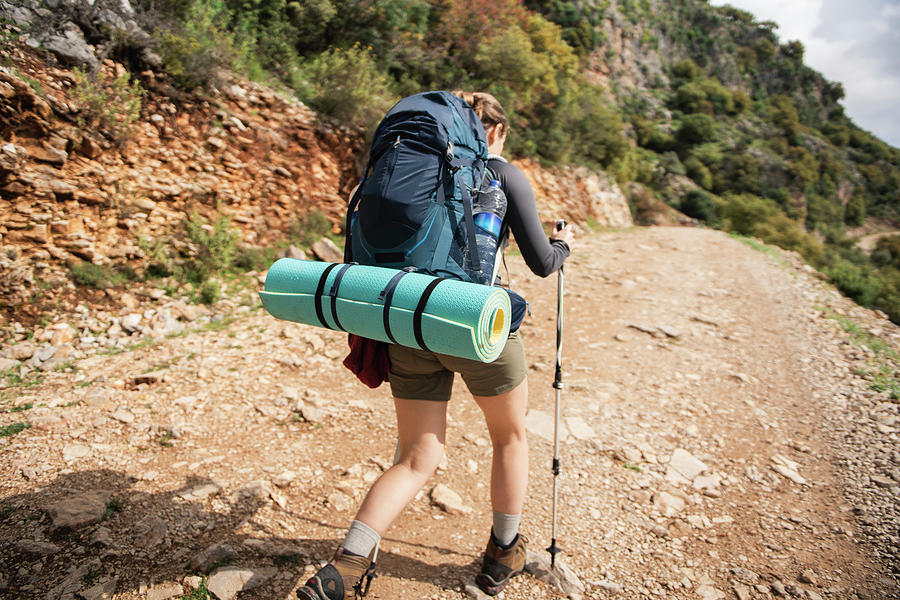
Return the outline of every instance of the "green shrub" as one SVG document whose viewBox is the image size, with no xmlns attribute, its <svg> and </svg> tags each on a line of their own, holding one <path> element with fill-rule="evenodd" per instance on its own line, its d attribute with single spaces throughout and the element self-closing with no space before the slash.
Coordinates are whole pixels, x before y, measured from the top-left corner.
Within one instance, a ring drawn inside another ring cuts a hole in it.
<svg viewBox="0 0 900 600">
<path fill-rule="evenodd" d="M 303 100 L 321 113 L 360 127 L 370 126 L 384 115 L 396 99 L 388 78 L 378 67 L 370 50 L 357 44 L 347 49 L 332 49 L 317 56 L 301 67 L 306 80 L 298 91 Z"/>
<path fill-rule="evenodd" d="M 714 141 L 717 133 L 717 128 L 715 120 L 707 114 L 691 114 L 684 117 L 676 135 L 677 138 L 682 145 L 689 146 Z"/>
<path fill-rule="evenodd" d="M 783 55 L 798 63 L 802 64 L 805 51 L 804 45 L 799 41 L 791 41 L 782 46 L 781 50 Z"/>
<path fill-rule="evenodd" d="M 889 265 L 893 261 L 893 257 L 889 251 L 882 249 L 875 249 L 872 253 L 870 257 L 873 264 L 878 267 L 883 267 Z"/>
<path fill-rule="evenodd" d="M 749 72 L 756 68 L 757 64 L 757 54 L 752 48 L 742 47 L 737 50 L 737 62 L 740 69 L 745 72 Z"/>
<path fill-rule="evenodd" d="M 299 246 L 308 247 L 318 241 L 324 236 L 331 231 L 332 224 L 325 213 L 317 209 L 313 209 L 308 212 L 292 223 L 288 231 L 288 235 L 291 240 Z"/>
<path fill-rule="evenodd" d="M 237 250 L 233 265 L 237 269 L 241 271 L 263 271 L 269 267 L 276 257 L 276 251 L 272 248 L 263 248 L 247 246 L 242 246 Z"/>
<path fill-rule="evenodd" d="M 480 43 L 475 59 L 478 64 L 480 77 L 494 86 L 504 86 L 511 92 L 505 100 L 507 107 L 517 112 L 528 106 L 545 93 L 556 95 L 558 90 L 553 66 L 546 55 L 535 51 L 535 47 L 528 34 L 517 26 L 513 26 Z"/>
<path fill-rule="evenodd" d="M 757 224 L 754 230 L 756 236 L 768 243 L 773 244 L 785 249 L 798 252 L 809 262 L 814 263 L 820 261 L 824 253 L 824 249 L 818 238 L 806 232 L 801 225 L 783 213 L 778 211 L 765 220 Z"/>
<path fill-rule="evenodd" d="M 76 82 L 70 93 L 72 98 L 79 107 L 78 124 L 83 129 L 100 129 L 116 142 L 122 142 L 131 136 L 134 123 L 139 119 L 145 92 L 137 80 L 132 81 L 130 76 L 126 71 L 112 79 L 104 79 L 102 72 L 91 74 L 77 67 L 73 71 L 73 76 Z"/>
<path fill-rule="evenodd" d="M 170 26 L 162 28 L 156 33 L 158 47 L 166 70 L 181 88 L 190 89 L 218 84 L 220 69 L 230 69 L 234 66 L 238 53 L 233 35 L 227 29 L 231 14 L 222 0 L 196 0 L 185 4 L 177 12 L 184 16 Z"/>
<path fill-rule="evenodd" d="M 879 267 L 891 266 L 896 269 L 900 269 L 900 235 L 892 235 L 881 237 L 877 242 L 871 257 L 872 262 Z"/>
<path fill-rule="evenodd" d="M 750 236 L 755 235 L 756 223 L 769 219 L 778 213 L 778 209 L 771 201 L 748 194 L 728 195 L 724 198 L 725 202 L 722 208 L 722 216 L 725 221 L 726 228 L 730 231 Z"/>
<path fill-rule="evenodd" d="M 764 63 L 769 62 L 777 53 L 777 46 L 770 40 L 765 38 L 758 41 L 754 48 L 758 61 Z"/>
<path fill-rule="evenodd" d="M 198 291 L 200 301 L 205 304 L 210 305 L 215 303 L 221 296 L 221 287 L 217 280 L 208 279 L 200 284 Z"/>
<path fill-rule="evenodd" d="M 800 130 L 800 120 L 798 111 L 794 103 L 788 96 L 778 95 L 771 98 L 771 118 L 773 123 L 782 130 L 791 141 L 796 137 Z"/>
<path fill-rule="evenodd" d="M 605 153 L 605 142 L 598 152 L 574 141 L 570 136 L 578 130 L 578 121 L 605 120 L 609 109 L 599 98 L 589 97 L 585 89 L 596 90 L 591 84 L 579 80 L 577 76 L 578 61 L 574 52 L 562 39 L 559 27 L 538 15 L 525 16 L 520 24 L 513 24 L 493 31 L 480 42 L 473 60 L 474 87 L 494 94 L 502 104 L 510 119 L 513 131 L 508 143 L 509 150 L 517 154 L 529 156 L 537 155 L 546 162 L 555 163 L 577 160 L 576 154 L 590 156 Z M 600 122 L 599 138 L 606 136 L 607 126 Z"/>
<path fill-rule="evenodd" d="M 666 173 L 670 173 L 675 175 L 684 176 L 687 174 L 686 168 L 679 158 L 676 152 L 669 151 L 662 154 L 659 161 L 660 166 L 664 169 Z"/>
<path fill-rule="evenodd" d="M 92 287 L 98 289 L 104 289 L 116 286 L 122 283 L 136 279 L 136 276 L 133 270 L 127 267 L 122 267 L 116 268 L 109 265 L 97 265 L 86 261 L 82 261 L 69 266 L 70 274 L 73 281 L 77 284 Z"/>
<path fill-rule="evenodd" d="M 655 131 L 653 124 L 643 116 L 639 114 L 632 115 L 630 120 L 638 146 L 646 147 Z"/>
<path fill-rule="evenodd" d="M 823 124 L 820 130 L 835 146 L 842 147 L 846 146 L 850 143 L 851 130 L 849 126 L 844 123 L 837 123 L 830 121 Z"/>
<path fill-rule="evenodd" d="M 672 75 L 676 78 L 683 81 L 693 81 L 703 77 L 703 70 L 693 61 L 689 59 L 685 59 L 676 63 L 672 68 Z"/>
<path fill-rule="evenodd" d="M 701 187 L 710 191 L 713 187 L 713 175 L 709 168 L 700 160 L 696 156 L 691 156 L 684 161 L 684 167 L 688 176 Z"/>
<path fill-rule="evenodd" d="M 178 266 L 175 261 L 170 246 L 163 240 L 152 240 L 142 237 L 138 239 L 138 246 L 148 260 L 146 276 L 153 278 L 159 277 L 159 278 L 171 276 L 176 274 L 178 270 Z"/>
<path fill-rule="evenodd" d="M 732 154 L 725 162 L 724 168 L 717 172 L 716 185 L 717 190 L 725 190 L 737 192 L 746 192 L 755 193 L 761 188 L 760 173 L 762 166 L 761 162 L 749 153 Z"/>
<path fill-rule="evenodd" d="M 718 221 L 718 217 L 716 203 L 713 197 L 707 192 L 700 190 L 692 190 L 685 195 L 681 200 L 680 209 L 683 214 L 714 226 Z"/>
<path fill-rule="evenodd" d="M 871 268 L 858 265 L 843 259 L 837 259 L 832 264 L 825 266 L 824 271 L 830 281 L 843 293 L 858 303 L 864 306 L 871 306 L 884 291 L 883 282 Z"/>
<path fill-rule="evenodd" d="M 809 186 L 818 180 L 819 176 L 819 165 L 814 156 L 806 148 L 800 147 L 792 147 L 788 153 L 788 172 L 792 179 L 794 184 L 801 190 Z"/>
<path fill-rule="evenodd" d="M 182 224 L 186 239 L 190 244 L 190 251 L 182 267 L 186 279 L 197 284 L 205 281 L 215 274 L 228 270 L 232 266 L 239 240 L 237 231 L 231 224 L 230 218 L 224 215 L 219 217 L 211 224 L 194 209 Z"/>
<path fill-rule="evenodd" d="M 707 100 L 707 96 L 700 83 L 693 81 L 689 81 L 678 88 L 675 95 L 675 106 L 685 113 L 712 112 L 713 108 L 712 104 Z"/>
<path fill-rule="evenodd" d="M 720 209 L 724 225 L 728 230 L 745 235 L 758 237 L 767 243 L 798 252 L 808 261 L 816 263 L 822 259 L 824 252 L 821 242 L 813 235 L 807 233 L 800 224 L 784 214 L 772 200 L 762 198 L 749 194 L 726 195 Z"/>
<path fill-rule="evenodd" d="M 0 438 L 7 437 L 18 434 L 25 430 L 30 428 L 32 426 L 30 424 L 21 422 L 16 422 L 8 425 L 0 426 Z"/>
<path fill-rule="evenodd" d="M 706 143 L 693 147 L 690 151 L 690 156 L 695 157 L 712 170 L 719 170 L 726 157 L 726 152 L 732 152 L 731 149 L 725 149 L 722 145 L 714 143 Z"/>
<path fill-rule="evenodd" d="M 605 169 L 616 160 L 624 156 L 628 148 L 628 143 L 624 135 L 624 125 L 618 114 L 606 104 L 597 86 L 585 84 L 578 86 L 571 103 L 566 105 L 565 130 L 570 132 L 569 143 L 573 148 L 572 157 L 578 162 Z"/>
<path fill-rule="evenodd" d="M 733 114 L 737 115 L 743 113 L 752 106 L 752 100 L 746 93 L 741 90 L 732 90 L 733 110 Z"/>
<path fill-rule="evenodd" d="M 618 158 L 608 167 L 608 171 L 612 174 L 620 185 L 630 183 L 649 184 L 653 181 L 658 162 L 656 154 L 641 148 L 631 148 Z"/>
<path fill-rule="evenodd" d="M 674 150 L 677 146 L 675 138 L 670 132 L 656 128 L 653 132 L 644 147 L 659 153 L 663 153 Z"/>
<path fill-rule="evenodd" d="M 736 111 L 732 92 L 725 87 L 717 79 L 707 78 L 701 82 L 701 89 L 716 113 L 721 114 L 732 114 Z"/>
</svg>

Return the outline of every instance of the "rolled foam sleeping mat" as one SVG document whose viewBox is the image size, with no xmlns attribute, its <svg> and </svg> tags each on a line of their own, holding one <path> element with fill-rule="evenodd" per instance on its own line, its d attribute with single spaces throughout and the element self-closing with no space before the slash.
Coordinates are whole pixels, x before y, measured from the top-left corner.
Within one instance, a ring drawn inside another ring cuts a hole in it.
<svg viewBox="0 0 900 600">
<path fill-rule="evenodd" d="M 495 360 L 504 348 L 509 332 L 510 300 L 504 289 L 450 279 L 443 279 L 420 273 L 363 265 L 339 264 L 284 258 L 275 262 L 269 270 L 263 291 L 259 292 L 264 308 L 276 318 L 352 333 L 363 337 L 454 356 L 488 362 Z"/>
</svg>

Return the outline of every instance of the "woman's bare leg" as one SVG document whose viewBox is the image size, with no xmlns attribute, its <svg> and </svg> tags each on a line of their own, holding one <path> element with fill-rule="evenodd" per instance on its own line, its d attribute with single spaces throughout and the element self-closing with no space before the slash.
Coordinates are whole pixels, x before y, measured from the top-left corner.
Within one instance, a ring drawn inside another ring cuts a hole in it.
<svg viewBox="0 0 900 600">
<path fill-rule="evenodd" d="M 398 427 L 397 462 L 376 480 L 363 501 L 355 518 L 369 526 L 381 536 L 391 524 L 429 479 L 439 464 L 444 453 L 447 402 L 443 402 L 394 398 Z"/>
<path fill-rule="evenodd" d="M 493 510 L 505 514 L 516 515 L 521 513 L 524 503 L 528 478 L 528 449 L 525 422 L 528 395 L 527 379 L 515 388 L 500 395 L 487 397 L 475 396 L 475 400 L 484 414 L 489 431 L 493 447 L 491 478 L 491 501 Z"/>
</svg>

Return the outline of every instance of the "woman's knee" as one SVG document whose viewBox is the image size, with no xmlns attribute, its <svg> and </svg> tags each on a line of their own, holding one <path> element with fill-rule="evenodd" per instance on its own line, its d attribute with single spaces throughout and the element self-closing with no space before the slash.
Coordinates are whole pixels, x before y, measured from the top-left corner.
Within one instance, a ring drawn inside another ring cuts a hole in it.
<svg viewBox="0 0 900 600">
<path fill-rule="evenodd" d="M 519 426 L 514 424 L 496 428 L 490 432 L 492 445 L 495 451 L 511 448 L 527 447 L 527 435 L 525 425 Z"/>
<path fill-rule="evenodd" d="M 411 444 L 406 448 L 401 447 L 398 459 L 398 463 L 404 465 L 415 474 L 426 479 L 432 475 L 440 464 L 444 454 L 444 445 L 437 440 L 421 440 Z"/>
<path fill-rule="evenodd" d="M 527 443 L 526 425 L 527 397 L 527 382 L 523 381 L 519 386 L 503 394 L 491 397 L 475 397 L 476 401 L 483 412 L 494 448 Z"/>
</svg>

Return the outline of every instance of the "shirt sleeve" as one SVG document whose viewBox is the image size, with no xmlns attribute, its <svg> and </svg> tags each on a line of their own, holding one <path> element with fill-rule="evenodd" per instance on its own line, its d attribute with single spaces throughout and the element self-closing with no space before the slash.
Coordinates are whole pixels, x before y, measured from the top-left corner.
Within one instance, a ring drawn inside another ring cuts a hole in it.
<svg viewBox="0 0 900 600">
<path fill-rule="evenodd" d="M 525 175 L 514 165 L 495 159 L 490 161 L 489 166 L 500 181 L 507 198 L 506 222 L 516 241 L 527 265 L 533 273 L 541 277 L 546 277 L 559 269 L 571 251 L 563 240 L 549 240 L 544 231 L 537 211 L 535 195 Z"/>
</svg>

